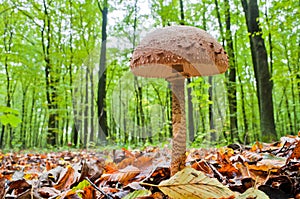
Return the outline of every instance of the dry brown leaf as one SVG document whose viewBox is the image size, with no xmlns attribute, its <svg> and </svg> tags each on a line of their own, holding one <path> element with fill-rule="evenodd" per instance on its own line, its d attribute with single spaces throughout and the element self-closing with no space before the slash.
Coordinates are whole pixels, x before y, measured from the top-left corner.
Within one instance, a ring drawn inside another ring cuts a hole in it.
<svg viewBox="0 0 300 199">
<path fill-rule="evenodd" d="M 232 178 L 237 175 L 240 175 L 239 170 L 237 168 L 236 169 L 234 165 L 230 164 L 223 164 L 221 168 L 217 170 L 220 172 L 220 173 L 231 178 Z"/>
<path fill-rule="evenodd" d="M 112 174 L 103 174 L 101 178 L 101 181 L 106 181 L 119 182 L 126 185 L 127 184 L 135 177 L 140 174 L 141 171 L 137 168 L 132 166 L 129 166 L 123 169 L 120 169 L 120 170 Z"/>
<path fill-rule="evenodd" d="M 201 171 L 207 174 L 209 174 L 213 175 L 213 172 L 211 168 L 207 162 L 203 160 L 198 162 L 197 160 L 195 163 L 193 163 L 191 167 L 199 171 Z"/>
<path fill-rule="evenodd" d="M 296 146 L 293 151 L 291 155 L 288 159 L 288 160 L 293 159 L 300 159 L 300 140 L 298 140 Z"/>
<path fill-rule="evenodd" d="M 4 198 L 5 190 L 5 183 L 6 179 L 3 177 L 4 178 L 0 178 L 0 188 L 1 186 L 0 193 L 0 198 Z"/>
<path fill-rule="evenodd" d="M 82 195 L 82 199 L 87 199 L 96 198 L 95 195 L 96 195 L 95 193 L 95 189 L 90 185 L 91 186 L 84 187 Z"/>
<path fill-rule="evenodd" d="M 133 165 L 136 159 L 135 157 L 128 157 L 130 158 L 126 158 L 121 161 L 118 165 L 118 169 L 122 169 L 130 165 Z"/>
<path fill-rule="evenodd" d="M 262 150 L 263 148 L 263 144 L 257 141 L 256 142 L 252 147 L 250 151 L 254 152 L 258 152 Z"/>
<path fill-rule="evenodd" d="M 207 177 L 204 173 L 191 168 L 186 167 L 186 168 L 176 174 L 168 180 L 162 181 L 157 187 L 165 194 L 172 198 L 180 199 L 184 199 L 188 198 L 193 199 L 206 199 L 213 198 L 230 197 L 236 195 L 229 188 L 223 185 L 218 181 L 216 179 Z"/>
<path fill-rule="evenodd" d="M 140 169 L 150 166 L 151 166 L 152 162 L 152 159 L 154 158 L 145 156 L 141 156 L 139 157 L 134 161 L 133 166 L 134 166 Z"/>
<path fill-rule="evenodd" d="M 50 198 L 54 196 L 59 195 L 60 191 L 57 191 L 59 190 L 52 188 L 54 187 L 42 187 L 38 189 L 37 192 L 39 193 L 41 197 L 46 198 Z"/>
<path fill-rule="evenodd" d="M 61 178 L 57 184 L 53 186 L 55 189 L 59 190 L 63 190 L 70 187 L 71 183 L 72 184 L 74 180 L 74 176 L 75 170 L 70 166 L 68 166 L 67 171 L 63 177 Z"/>
</svg>

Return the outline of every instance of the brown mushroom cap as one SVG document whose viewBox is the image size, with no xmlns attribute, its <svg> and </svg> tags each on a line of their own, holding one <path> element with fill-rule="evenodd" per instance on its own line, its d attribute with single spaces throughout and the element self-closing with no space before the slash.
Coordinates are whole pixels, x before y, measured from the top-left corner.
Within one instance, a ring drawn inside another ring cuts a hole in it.
<svg viewBox="0 0 300 199">
<path fill-rule="evenodd" d="M 146 77 L 152 77 L 171 78 L 179 73 L 185 77 L 202 76 L 206 76 L 223 73 L 228 69 L 228 58 L 222 46 L 209 34 L 203 30 L 195 27 L 185 26 L 170 26 L 168 27 L 160 28 L 148 34 L 137 47 L 133 53 L 130 64 L 132 72 L 136 75 Z"/>
</svg>

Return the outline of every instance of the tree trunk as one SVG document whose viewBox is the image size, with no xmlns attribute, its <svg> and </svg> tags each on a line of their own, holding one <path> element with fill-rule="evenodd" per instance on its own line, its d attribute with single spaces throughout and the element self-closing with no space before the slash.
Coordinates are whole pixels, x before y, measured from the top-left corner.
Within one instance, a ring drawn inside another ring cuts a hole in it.
<svg viewBox="0 0 300 199">
<path fill-rule="evenodd" d="M 94 142 L 94 139 L 95 135 L 94 137 L 95 133 L 94 135 L 95 128 L 94 123 L 95 113 L 94 108 L 95 110 L 94 98 L 95 100 L 94 87 L 94 78 L 93 73 L 90 69 L 89 72 L 90 84 L 91 90 L 90 88 L 91 92 L 91 96 L 90 101 L 91 99 L 90 110 L 90 140 L 88 141 L 93 142 Z"/>
<path fill-rule="evenodd" d="M 44 17 L 43 26 L 41 31 L 42 43 L 43 50 L 44 60 L 46 64 L 45 69 L 46 93 L 46 97 L 47 99 L 49 116 L 48 119 L 48 127 L 47 140 L 47 144 L 51 146 L 55 146 L 56 144 L 57 130 L 58 123 L 56 111 L 57 107 L 56 100 L 57 95 L 56 90 L 55 84 L 57 83 L 54 72 L 54 69 L 51 62 L 50 58 L 50 54 L 51 32 L 51 21 L 47 3 L 46 0 L 43 0 Z"/>
<path fill-rule="evenodd" d="M 30 140 L 27 140 L 27 145 L 26 142 L 26 127 L 27 121 L 25 119 L 27 114 L 26 107 L 25 102 L 26 104 L 26 99 L 27 95 L 28 85 L 25 86 L 23 85 L 26 88 L 22 88 L 22 103 L 21 114 L 22 120 L 20 128 L 20 133 L 21 137 L 20 141 L 22 144 L 22 148 L 30 147 Z"/>
<path fill-rule="evenodd" d="M 229 1 L 230 0 L 226 0 L 224 1 L 225 11 L 226 31 L 226 37 L 225 37 L 228 56 L 229 56 L 229 64 L 230 66 L 228 78 L 228 99 L 229 105 L 230 123 L 230 127 L 231 143 L 232 141 L 233 143 L 235 139 L 241 140 L 239 138 L 238 132 L 237 113 L 237 99 L 236 92 L 237 94 L 236 87 L 236 64 L 234 50 L 233 45 L 233 41 L 231 29 L 230 7 Z"/>
<path fill-rule="evenodd" d="M 187 96 L 188 104 L 187 102 L 188 108 L 188 125 L 189 137 L 189 141 L 192 143 L 195 139 L 195 128 L 193 110 L 192 95 L 192 89 L 189 85 L 191 82 L 191 78 L 187 78 Z"/>
<path fill-rule="evenodd" d="M 171 121 L 173 116 L 172 111 L 172 91 L 169 89 L 167 89 L 166 101 L 167 113 L 167 117 L 168 131 L 165 132 L 165 137 L 168 137 L 167 133 L 169 133 L 169 136 L 172 137 L 173 137 L 173 132 L 172 123 Z M 171 85 L 168 81 L 168 88 L 171 88 Z"/>
<path fill-rule="evenodd" d="M 268 66 L 267 55 L 264 39 L 262 37 L 262 31 L 259 25 L 259 12 L 257 2 L 257 0 L 241 0 L 245 14 L 247 26 L 249 34 L 251 50 L 255 76 L 257 83 L 257 92 L 259 105 L 260 115 L 260 123 L 262 135 L 262 141 L 270 141 L 276 139 L 276 135 L 274 119 L 274 115 L 272 93 L 272 87 L 273 87 Z"/>
<path fill-rule="evenodd" d="M 78 117 L 78 115 L 76 107 L 75 100 L 72 100 L 73 119 L 72 134 L 71 142 L 74 146 L 75 147 L 77 146 L 79 137 L 79 127 L 76 125 L 80 125 L 78 121 L 77 122 L 76 117 Z M 73 80 L 73 60 L 74 56 L 73 47 L 73 36 L 74 35 L 70 34 L 69 44 L 70 52 L 70 60 L 68 69 L 69 73 L 69 76 L 70 80 L 69 80 L 71 96 L 72 98 L 74 97 Z M 73 7 L 72 0 L 69 0 L 70 8 L 70 29 L 74 28 L 73 27 Z"/>
<path fill-rule="evenodd" d="M 215 126 L 214 119 L 215 115 L 214 117 L 213 104 L 211 103 L 209 103 L 209 119 L 210 135 L 210 141 L 213 142 L 217 141 L 217 136 Z M 213 84 L 213 78 L 214 77 L 210 76 L 208 78 L 208 83 L 210 86 L 208 90 L 209 98 L 209 102 L 213 102 L 213 92 L 212 88 Z"/>
<path fill-rule="evenodd" d="M 102 32 L 101 47 L 100 62 L 99 66 L 98 87 L 98 100 L 97 98 L 98 116 L 99 124 L 98 137 L 99 141 L 104 144 L 106 143 L 106 139 L 108 136 L 107 118 L 106 107 L 106 55 L 106 51 L 107 33 L 106 28 L 107 30 L 107 23 L 108 5 L 107 0 L 104 0 L 103 4 L 103 8 L 102 9 L 99 0 L 98 2 L 98 6 L 102 14 Z"/>
<path fill-rule="evenodd" d="M 84 114 L 83 133 L 82 131 L 83 139 L 83 147 L 86 148 L 87 146 L 89 131 L 89 127 L 88 129 L 89 123 L 89 90 L 89 67 L 88 65 L 85 71 L 85 93 L 84 98 L 85 96 L 84 109 Z"/>
<path fill-rule="evenodd" d="M 14 31 L 10 29 L 8 20 L 4 20 L 4 22 L 5 28 L 4 26 L 3 40 L 4 48 L 5 52 L 4 65 L 6 80 L 6 94 L 5 103 L 7 107 L 11 107 L 13 94 L 12 83 L 12 76 L 10 73 L 9 64 L 9 60 L 8 56 L 11 51 L 13 35 Z M 0 146 L 3 147 L 5 146 L 4 134 L 12 132 L 12 128 L 9 123 L 5 127 L 3 124 L 2 128 L 0 140 Z M 10 137 L 10 139 L 11 140 L 14 138 Z M 11 145 L 11 141 L 10 141 L 10 145 Z"/>
<path fill-rule="evenodd" d="M 249 132 L 248 122 L 247 117 L 246 110 L 245 105 L 246 107 L 245 99 L 246 101 L 245 94 L 245 89 L 241 79 L 241 76 L 238 76 L 238 83 L 240 86 L 240 96 L 242 112 L 243 123 L 244 129 L 244 133 L 242 135 L 242 140 L 244 144 L 249 144 L 250 142 L 250 135 L 248 134 Z M 239 74 L 242 74 L 238 71 L 236 72 Z M 238 67 L 237 66 L 237 71 L 238 69 Z"/>
<path fill-rule="evenodd" d="M 218 0 L 213 1 L 215 2 L 216 12 L 219 26 L 221 38 L 222 40 L 222 45 L 224 48 L 225 42 L 224 34 L 223 30 L 223 27 L 221 19 L 221 15 L 220 13 Z"/>
<path fill-rule="evenodd" d="M 191 92 L 192 94 L 192 88 L 188 86 L 191 82 L 191 78 L 187 78 L 187 89 L 188 111 L 188 122 L 189 140 L 191 142 L 193 142 L 195 137 L 194 119 L 193 114 L 193 106 Z M 180 23 L 181 25 L 185 25 L 185 18 L 184 11 L 183 0 L 180 0 Z"/>
</svg>

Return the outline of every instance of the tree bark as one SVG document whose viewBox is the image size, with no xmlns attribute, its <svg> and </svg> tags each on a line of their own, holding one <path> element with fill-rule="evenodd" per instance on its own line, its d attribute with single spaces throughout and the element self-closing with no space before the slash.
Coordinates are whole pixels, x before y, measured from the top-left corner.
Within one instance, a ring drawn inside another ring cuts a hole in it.
<svg viewBox="0 0 300 199">
<path fill-rule="evenodd" d="M 257 2 L 257 0 L 241 0 L 245 15 L 246 19 L 247 27 L 249 33 L 250 43 L 251 48 L 252 60 L 254 68 L 255 77 L 257 82 L 257 93 L 259 105 L 260 115 L 260 123 L 262 135 L 262 141 L 270 141 L 276 139 L 276 135 L 274 119 L 274 115 L 272 93 L 272 89 L 273 85 L 272 83 L 268 66 L 267 55 L 264 39 L 262 37 L 262 31 L 259 25 L 259 12 Z"/>
<path fill-rule="evenodd" d="M 84 106 L 84 110 L 83 114 L 84 118 L 83 126 L 83 130 L 82 134 L 83 138 L 83 147 L 86 148 L 87 146 L 89 131 L 89 127 L 88 129 L 89 123 L 89 90 L 89 66 L 87 66 L 85 72 L 85 92 L 84 99 L 85 97 Z"/>
<path fill-rule="evenodd" d="M 12 81 L 12 77 L 9 71 L 9 60 L 8 55 L 11 50 L 12 44 L 13 34 L 13 30 L 10 30 L 9 25 L 7 20 L 5 20 L 4 23 L 5 25 L 4 30 L 4 34 L 3 41 L 5 53 L 4 65 L 6 80 L 6 102 L 5 102 L 7 107 L 11 107 L 13 94 L 11 82 Z M 3 147 L 5 146 L 4 135 L 4 134 L 9 133 L 11 134 L 12 130 L 12 128 L 9 123 L 5 127 L 3 124 L 2 128 L 0 140 L 0 146 Z M 10 137 L 10 141 L 11 140 L 14 138 Z"/>
<path fill-rule="evenodd" d="M 237 94 L 236 87 L 236 64 L 234 50 L 233 45 L 233 41 L 231 29 L 230 7 L 229 1 L 230 0 L 226 0 L 224 1 L 225 11 L 226 31 L 226 37 L 225 37 L 228 56 L 229 56 L 229 64 L 230 66 L 228 78 L 228 100 L 229 104 L 230 122 L 230 128 L 231 142 L 234 142 L 234 138 L 239 140 L 238 130 L 237 115 L 237 99 L 236 92 Z"/>
<path fill-rule="evenodd" d="M 213 104 L 211 103 L 209 103 L 209 119 L 210 135 L 210 141 L 213 142 L 217 141 L 216 129 L 215 128 L 214 118 L 215 116 L 214 117 Z M 208 83 L 210 86 L 208 90 L 209 98 L 209 102 L 213 102 L 213 92 L 212 88 L 213 84 L 213 78 L 214 77 L 210 76 L 208 78 Z"/>
<path fill-rule="evenodd" d="M 192 94 L 192 88 L 188 86 L 191 82 L 191 78 L 187 78 L 187 89 L 188 111 L 188 123 L 189 141 L 192 142 L 193 142 L 195 138 L 195 129 L 194 125 L 193 108 L 192 97 L 191 92 Z M 181 0 L 179 1 L 180 5 L 180 23 L 181 25 L 185 25 L 185 20 L 184 9 L 183 0 Z"/>
<path fill-rule="evenodd" d="M 98 139 L 100 139 L 100 142 L 104 144 L 106 143 L 106 139 L 108 136 L 107 118 L 106 107 L 106 55 L 106 51 L 107 33 L 106 28 L 107 30 L 107 25 L 108 5 L 107 0 L 103 0 L 103 7 L 102 9 L 99 0 L 98 2 L 98 6 L 102 14 L 102 33 L 100 58 L 98 84 L 98 97 L 97 101 L 98 113 L 99 126 L 98 135 Z"/>
<path fill-rule="evenodd" d="M 47 145 L 54 146 L 56 145 L 57 131 L 58 124 L 57 115 L 56 111 L 57 107 L 56 101 L 57 93 L 55 84 L 57 83 L 54 72 L 54 69 L 52 65 L 50 57 L 51 29 L 51 22 L 50 15 L 48 7 L 49 6 L 46 1 L 47 0 L 43 0 L 44 17 L 43 26 L 41 31 L 42 43 L 44 59 L 45 63 L 46 63 L 45 68 L 46 94 L 46 95 L 49 113 L 48 120 L 48 122 Z"/>
</svg>

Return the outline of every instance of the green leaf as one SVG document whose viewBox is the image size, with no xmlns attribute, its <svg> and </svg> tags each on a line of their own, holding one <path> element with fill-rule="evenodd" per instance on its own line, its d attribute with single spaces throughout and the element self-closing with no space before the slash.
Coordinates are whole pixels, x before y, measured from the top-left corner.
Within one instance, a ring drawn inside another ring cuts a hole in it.
<svg viewBox="0 0 300 199">
<path fill-rule="evenodd" d="M 19 111 L 16 110 L 12 108 L 5 106 L 0 106 L 0 112 L 5 113 L 19 114 Z"/>
<path fill-rule="evenodd" d="M 80 182 L 77 186 L 72 188 L 72 190 L 76 191 L 77 190 L 82 190 L 86 187 L 87 187 L 91 184 L 86 180 L 84 180 Z"/>
<path fill-rule="evenodd" d="M 12 127 L 16 127 L 21 123 L 21 119 L 16 116 L 13 114 L 5 114 L 0 116 L 0 122 L 4 125 L 8 125 L 9 123 Z"/>
<path fill-rule="evenodd" d="M 134 199 L 138 197 L 149 196 L 151 195 L 151 191 L 144 189 L 140 189 L 142 190 L 136 190 L 133 192 L 125 196 L 123 199 Z"/>
</svg>

